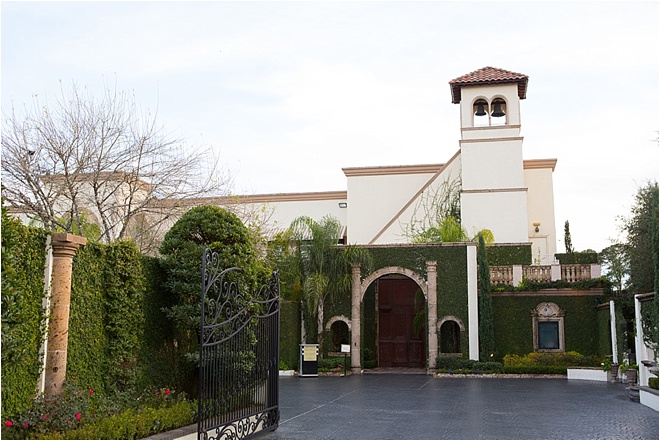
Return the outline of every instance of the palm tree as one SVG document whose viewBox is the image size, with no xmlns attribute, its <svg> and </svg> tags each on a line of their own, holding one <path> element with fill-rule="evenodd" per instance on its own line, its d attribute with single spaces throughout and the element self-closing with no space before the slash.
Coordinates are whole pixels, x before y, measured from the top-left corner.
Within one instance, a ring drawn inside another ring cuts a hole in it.
<svg viewBox="0 0 660 441">
<path fill-rule="evenodd" d="M 317 221 L 307 216 L 302 216 L 293 220 L 289 228 L 290 247 L 295 261 L 299 269 L 302 280 L 302 299 L 310 315 L 317 318 L 317 342 L 322 349 L 323 339 L 324 305 L 326 300 L 335 295 L 350 292 L 351 284 L 351 265 L 355 263 L 369 265 L 370 261 L 369 253 L 366 249 L 353 246 L 338 246 L 342 231 L 342 226 L 339 220 L 331 216 L 326 216 Z"/>
<path fill-rule="evenodd" d="M 494 243 L 493 233 L 487 229 L 479 230 L 471 239 L 468 235 L 467 231 L 462 227 L 460 221 L 455 217 L 450 215 L 443 218 L 434 226 L 432 226 L 412 236 L 412 243 L 428 243 L 451 242 L 458 242 L 477 241 L 479 236 L 482 236 L 487 244 Z"/>
</svg>

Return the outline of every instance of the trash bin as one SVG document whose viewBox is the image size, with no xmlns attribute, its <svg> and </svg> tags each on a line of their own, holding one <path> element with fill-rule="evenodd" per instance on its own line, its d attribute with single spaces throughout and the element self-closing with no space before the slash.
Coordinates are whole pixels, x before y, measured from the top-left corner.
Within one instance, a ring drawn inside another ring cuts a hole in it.
<svg viewBox="0 0 660 441">
<path fill-rule="evenodd" d="M 300 362 L 299 377 L 318 377 L 318 344 L 300 344 Z"/>
</svg>

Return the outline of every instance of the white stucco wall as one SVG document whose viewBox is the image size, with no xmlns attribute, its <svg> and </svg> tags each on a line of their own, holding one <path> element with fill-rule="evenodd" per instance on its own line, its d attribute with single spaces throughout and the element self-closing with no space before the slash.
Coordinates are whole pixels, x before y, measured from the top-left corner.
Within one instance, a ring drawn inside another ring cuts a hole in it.
<svg viewBox="0 0 660 441">
<path fill-rule="evenodd" d="M 528 221 L 527 228 L 529 239 L 532 244 L 532 253 L 533 259 L 540 259 L 540 264 L 553 264 L 555 252 L 556 254 L 557 240 L 555 225 L 554 196 L 552 170 L 554 166 L 554 161 L 545 161 L 549 164 L 544 168 L 531 168 L 525 167 L 524 174 L 524 181 L 527 188 L 527 199 Z M 534 222 L 540 223 L 539 232 L 535 231 Z"/>
<path fill-rule="evenodd" d="M 407 201 L 408 207 L 400 213 L 400 214 L 376 240 L 374 244 L 405 243 L 410 243 L 409 233 L 413 224 L 419 228 L 423 225 L 429 226 L 434 222 L 431 202 L 437 195 L 446 190 L 447 185 L 455 181 L 457 185 L 460 184 L 461 163 L 460 152 L 456 152 L 458 153 L 447 163 L 439 174 L 431 177 L 431 181 L 427 181 L 428 186 L 421 194 L 417 194 L 421 188 L 416 192 L 411 194 L 411 199 Z"/>
<path fill-rule="evenodd" d="M 428 181 L 434 174 L 434 172 L 386 175 L 374 170 L 373 174 L 361 175 L 352 175 L 348 171 L 348 214 L 347 218 L 348 234 L 348 242 L 352 244 L 368 244 L 397 214 Z M 377 241 L 377 243 L 395 243 L 408 242 L 405 238 L 401 236 L 401 230 L 396 228 L 388 233 L 387 237 Z M 436 170 L 440 168 L 438 164 Z"/>
<path fill-rule="evenodd" d="M 265 224 L 264 230 L 269 237 L 279 232 L 286 230 L 294 219 L 300 216 L 307 216 L 319 221 L 325 216 L 329 215 L 335 217 L 345 226 L 347 225 L 347 207 L 339 207 L 339 203 L 347 203 L 346 192 L 326 192 L 324 193 L 305 193 L 270 195 L 260 195 L 239 197 L 240 203 L 226 200 L 232 198 L 217 198 L 216 204 L 225 207 L 235 213 L 245 222 L 251 219 L 256 220 Z"/>
<path fill-rule="evenodd" d="M 522 188 L 524 184 L 522 149 L 522 138 L 515 138 L 505 141 L 499 140 L 461 141 L 462 187 L 464 191 L 473 190 Z"/>
<path fill-rule="evenodd" d="M 527 198 L 525 191 L 502 191 L 500 192 L 463 193 L 461 197 L 461 208 L 462 224 L 469 236 L 484 228 L 491 230 L 497 243 L 521 243 L 528 242 L 527 227 L 527 212 L 526 208 Z"/>
</svg>

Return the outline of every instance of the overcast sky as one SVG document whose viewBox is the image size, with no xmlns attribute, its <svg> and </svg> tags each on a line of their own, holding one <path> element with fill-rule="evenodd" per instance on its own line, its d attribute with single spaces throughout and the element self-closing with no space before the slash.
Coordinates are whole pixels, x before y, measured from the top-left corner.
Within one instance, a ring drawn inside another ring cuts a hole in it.
<svg viewBox="0 0 660 441">
<path fill-rule="evenodd" d="M 618 235 L 617 216 L 627 215 L 638 187 L 658 178 L 659 156 L 658 137 L 660 87 L 659 2 L 564 2 L 438 1 L 416 2 L 12 2 L 2 1 L 1 95 L 4 116 L 11 106 L 30 102 L 32 95 L 55 96 L 62 81 L 101 90 L 105 82 L 134 92 L 141 107 L 157 110 L 159 122 L 191 145 L 212 146 L 234 178 L 233 194 L 346 190 L 346 180 L 341 167 L 445 163 L 459 149 L 459 106 L 452 103 L 448 81 L 488 65 L 529 75 L 527 99 L 521 102 L 524 159 L 557 158 L 554 187 L 558 251 L 563 251 L 563 224 L 569 219 L 574 248 L 602 250 Z"/>
</svg>

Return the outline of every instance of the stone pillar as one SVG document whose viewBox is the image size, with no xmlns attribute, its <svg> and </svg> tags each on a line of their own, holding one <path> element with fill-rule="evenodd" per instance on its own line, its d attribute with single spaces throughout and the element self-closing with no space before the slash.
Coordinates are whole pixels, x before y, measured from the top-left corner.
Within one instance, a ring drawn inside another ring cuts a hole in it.
<svg viewBox="0 0 660 441">
<path fill-rule="evenodd" d="M 352 267 L 352 277 L 351 296 L 352 300 L 351 317 L 351 372 L 355 374 L 361 374 L 361 365 L 360 361 L 361 355 L 361 323 L 360 319 L 361 307 L 361 268 L 359 264 L 354 264 Z"/>
<path fill-rule="evenodd" d="M 517 287 L 521 283 L 523 279 L 523 275 L 522 266 L 520 265 L 514 265 L 512 267 L 512 271 L 513 281 L 512 283 L 514 287 Z"/>
<path fill-rule="evenodd" d="M 52 235 L 52 250 L 53 258 L 51 304 L 51 311 L 49 323 L 48 340 L 46 355 L 45 381 L 44 396 L 51 396 L 60 392 L 66 376 L 67 350 L 71 287 L 72 261 L 79 246 L 86 244 L 86 238 L 67 233 L 57 233 Z"/>
<path fill-rule="evenodd" d="M 426 264 L 427 273 L 428 317 L 428 363 L 429 374 L 436 369 L 436 358 L 438 353 L 437 322 L 437 261 L 427 261 Z"/>
<path fill-rule="evenodd" d="M 556 281 L 561 280 L 561 265 L 559 264 L 552 264 L 551 267 L 551 281 Z"/>
</svg>

